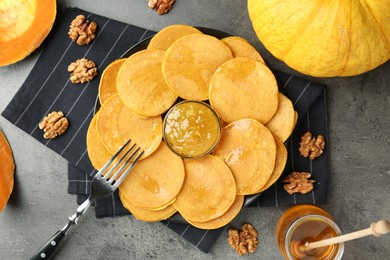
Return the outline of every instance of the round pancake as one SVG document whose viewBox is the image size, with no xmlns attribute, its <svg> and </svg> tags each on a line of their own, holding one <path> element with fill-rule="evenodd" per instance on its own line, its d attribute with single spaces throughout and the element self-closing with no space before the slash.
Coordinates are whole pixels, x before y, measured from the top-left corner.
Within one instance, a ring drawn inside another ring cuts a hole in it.
<svg viewBox="0 0 390 260">
<path fill-rule="evenodd" d="M 126 142 L 130 139 L 140 147 L 145 151 L 141 159 L 146 158 L 158 148 L 162 140 L 162 120 L 161 116 L 142 118 L 133 114 L 135 113 L 122 103 L 118 95 L 115 95 L 108 99 L 106 103 L 103 104 L 99 111 L 97 118 L 97 128 L 104 145 L 110 153 L 115 154 L 123 145 Z"/>
<path fill-rule="evenodd" d="M 114 61 L 106 67 L 101 76 L 99 87 L 98 91 L 99 101 L 101 105 L 105 103 L 110 97 L 116 94 L 117 94 L 117 86 L 116 81 L 118 72 L 121 66 L 125 61 L 127 59 L 119 59 Z"/>
<path fill-rule="evenodd" d="M 209 155 L 196 159 L 184 159 L 184 163 L 186 176 L 182 189 L 173 204 L 183 217 L 191 221 L 200 222 L 205 222 L 221 216 L 227 211 L 233 203 L 236 197 L 236 185 L 231 171 L 221 159 L 215 156 Z"/>
<path fill-rule="evenodd" d="M 244 39 L 240 37 L 235 36 L 232 36 L 224 38 L 221 41 L 227 45 L 231 50 L 233 54 L 234 57 L 242 57 L 251 59 L 259 61 L 265 64 L 264 60 L 263 59 L 257 50 L 248 42 Z"/>
<path fill-rule="evenodd" d="M 263 63 L 253 60 L 239 57 L 226 62 L 217 69 L 210 82 L 210 104 L 221 118 L 225 121 L 230 123 L 237 120 L 245 118 L 257 119 L 260 123 L 265 124 L 272 118 L 276 111 L 278 106 L 278 88 L 276 80 L 271 71 Z"/>
<path fill-rule="evenodd" d="M 295 113 L 293 105 L 291 101 L 285 96 L 281 93 L 279 93 L 279 97 L 278 108 L 275 114 L 271 119 L 265 126 L 272 132 L 274 136 L 278 137 L 280 141 L 284 143 L 292 133 L 295 126 Z"/>
<path fill-rule="evenodd" d="M 148 49 L 157 49 L 165 51 L 172 45 L 175 41 L 183 36 L 190 34 L 202 34 L 202 32 L 195 28 L 191 26 L 179 24 L 175 24 L 175 25 L 168 26 L 158 32 L 151 40 L 147 48 Z"/>
<path fill-rule="evenodd" d="M 229 124 L 223 128 L 220 142 L 212 153 L 223 158 L 233 173 L 236 183 L 238 195 L 247 195 L 254 194 L 267 183 L 274 169 L 276 156 L 276 146 L 274 138 L 272 134 L 267 128 L 257 121 L 252 119 L 242 119 Z"/>
<path fill-rule="evenodd" d="M 177 212 L 176 208 L 174 206 L 170 205 L 163 209 L 156 211 L 150 210 L 135 206 L 135 205 L 131 203 L 131 201 L 126 198 L 121 192 L 119 192 L 119 196 L 121 201 L 122 202 L 124 207 L 129 210 L 134 217 L 138 220 L 148 222 L 155 222 L 167 219 Z"/>
<path fill-rule="evenodd" d="M 137 163 L 130 174 L 126 177 L 119 187 L 120 192 L 135 206 L 147 209 L 159 209 L 164 208 L 175 199 L 182 188 L 185 176 L 184 166 L 181 157 L 177 156 L 168 148 L 164 142 L 161 142 L 159 148 L 147 158 Z"/>
<path fill-rule="evenodd" d="M 287 150 L 284 144 L 278 138 L 274 136 L 274 138 L 276 145 L 276 157 L 275 166 L 272 174 L 268 181 L 258 192 L 261 192 L 267 189 L 277 181 L 283 172 L 286 164 L 288 155 Z"/>
<path fill-rule="evenodd" d="M 124 62 L 119 71 L 117 77 L 117 90 L 120 98 L 125 105 L 138 114 L 142 116 L 155 116 L 160 115 L 170 108 L 177 98 L 177 96 L 168 86 L 162 74 L 161 67 L 165 52 L 160 50 L 142 50 L 132 55 Z"/>
<path fill-rule="evenodd" d="M 205 222 L 196 222 L 187 220 L 190 224 L 198 228 L 205 229 L 216 229 L 224 226 L 228 224 L 237 216 L 241 209 L 243 205 L 244 201 L 244 196 L 237 195 L 235 200 L 234 202 L 227 212 L 221 216 L 215 219 Z"/>
<path fill-rule="evenodd" d="M 209 92 L 209 84 L 212 76 L 217 68 L 224 62 L 233 58 L 231 51 L 227 46 L 215 37 L 203 34 L 191 34 L 182 37 L 173 43 L 166 52 L 162 65 L 164 78 L 172 90 L 183 99 L 198 100 L 207 100 Z"/>
<path fill-rule="evenodd" d="M 97 130 L 97 123 L 96 125 L 97 117 L 97 113 L 92 119 L 89 126 L 87 133 L 86 142 L 87 146 L 87 150 L 89 158 L 92 164 L 95 169 L 100 170 L 113 155 L 113 154 L 109 153 L 103 143 L 99 134 Z"/>
</svg>

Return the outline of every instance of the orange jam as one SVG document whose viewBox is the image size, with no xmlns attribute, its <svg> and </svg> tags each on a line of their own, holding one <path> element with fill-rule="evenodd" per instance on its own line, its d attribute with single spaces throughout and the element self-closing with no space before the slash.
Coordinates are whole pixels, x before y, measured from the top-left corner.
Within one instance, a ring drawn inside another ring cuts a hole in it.
<svg viewBox="0 0 390 260">
<path fill-rule="evenodd" d="M 205 155 L 211 152 L 215 147 L 219 140 L 221 132 L 221 125 L 218 117 L 209 105 L 198 101 L 183 101 L 170 109 L 164 119 L 163 132 L 164 139 L 170 149 L 180 156 L 187 158 L 197 157 Z"/>
</svg>

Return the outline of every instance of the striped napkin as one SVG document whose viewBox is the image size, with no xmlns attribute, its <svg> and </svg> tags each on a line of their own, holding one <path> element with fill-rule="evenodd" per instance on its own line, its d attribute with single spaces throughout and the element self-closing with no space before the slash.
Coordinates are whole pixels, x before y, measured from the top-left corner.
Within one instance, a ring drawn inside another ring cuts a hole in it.
<svg viewBox="0 0 390 260">
<path fill-rule="evenodd" d="M 17 93 L 3 112 L 2 116 L 43 144 L 61 155 L 69 161 L 68 168 L 68 193 L 77 195 L 78 204 L 82 202 L 89 193 L 89 184 L 92 176 L 96 173 L 89 160 L 86 149 L 85 140 L 88 126 L 94 112 L 101 72 L 113 61 L 126 53 L 128 49 L 145 39 L 152 36 L 155 32 L 93 14 L 76 8 L 69 8 L 60 18 L 53 29 L 38 61 Z M 328 149 L 324 149 L 324 154 L 313 162 L 305 158 L 300 157 L 297 152 L 300 136 L 309 129 L 315 134 L 323 134 L 327 140 L 327 123 L 325 90 L 324 86 L 278 71 L 274 71 L 280 87 L 280 91 L 292 100 L 299 115 L 299 121 L 292 136 L 286 143 L 289 153 L 288 161 L 285 174 L 293 170 L 313 172 L 313 178 L 317 181 L 315 191 L 305 195 L 288 195 L 283 189 L 282 183 L 279 182 L 265 192 L 249 206 L 254 207 L 288 205 L 303 203 L 326 203 L 328 170 L 327 165 Z M 224 228 L 213 230 L 201 230 L 187 224 L 168 220 L 162 223 L 204 252 L 208 252 Z M 78 14 L 82 14 L 98 24 L 96 39 L 88 46 L 79 46 L 70 40 L 67 34 L 69 24 Z M 52 111 L 63 111 L 70 121 L 70 126 L 67 132 L 59 138 L 52 140 L 44 139 L 38 125 L 42 118 Z M 85 84 L 73 84 L 69 81 L 68 64 L 83 56 L 96 62 L 100 74 L 92 81 Z M 110 217 L 130 214 L 120 202 L 117 192 L 107 198 L 95 202 L 96 217 Z"/>
</svg>

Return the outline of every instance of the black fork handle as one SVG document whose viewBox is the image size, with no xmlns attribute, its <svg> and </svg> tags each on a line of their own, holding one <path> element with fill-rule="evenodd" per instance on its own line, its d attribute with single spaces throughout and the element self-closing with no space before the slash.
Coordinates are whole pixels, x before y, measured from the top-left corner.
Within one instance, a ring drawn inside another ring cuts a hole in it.
<svg viewBox="0 0 390 260">
<path fill-rule="evenodd" d="M 63 230 L 59 230 L 34 254 L 30 259 L 31 260 L 36 260 L 49 259 L 53 256 L 60 244 L 63 240 L 66 234 Z"/>
</svg>

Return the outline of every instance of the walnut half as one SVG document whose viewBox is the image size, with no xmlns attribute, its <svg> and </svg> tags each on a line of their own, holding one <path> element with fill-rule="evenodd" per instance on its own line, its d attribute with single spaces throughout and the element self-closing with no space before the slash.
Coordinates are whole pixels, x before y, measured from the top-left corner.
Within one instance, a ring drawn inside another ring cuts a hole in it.
<svg viewBox="0 0 390 260">
<path fill-rule="evenodd" d="M 283 183 L 285 183 L 284 188 L 290 195 L 296 193 L 306 194 L 310 192 L 314 189 L 314 185 L 312 184 L 316 181 L 314 180 L 308 180 L 311 176 L 311 174 L 307 172 L 292 172 L 283 179 Z"/>
<path fill-rule="evenodd" d="M 324 136 L 320 135 L 317 136 L 317 138 L 313 137 L 311 131 L 307 131 L 301 138 L 301 140 L 299 150 L 301 156 L 310 158 L 310 160 L 314 160 L 315 158 L 320 156 L 323 152 L 323 150 L 325 147 L 325 141 Z"/>
<path fill-rule="evenodd" d="M 244 255 L 242 254 L 248 255 L 248 253 L 254 253 L 257 248 L 258 244 L 257 236 L 258 234 L 255 228 L 251 224 L 247 223 L 242 226 L 242 230 L 238 231 L 237 229 L 233 228 L 229 229 L 228 236 L 228 241 L 231 247 L 237 252 L 239 256 Z"/>
<path fill-rule="evenodd" d="M 79 45 L 86 45 L 90 43 L 94 38 L 95 40 L 95 32 L 97 28 L 97 24 L 95 22 L 91 22 L 83 15 L 79 15 L 70 23 L 68 34 L 72 41 L 77 41 L 75 42 Z"/>
<path fill-rule="evenodd" d="M 57 112 L 58 111 L 54 111 L 50 113 L 39 123 L 39 128 L 43 130 L 45 134 L 42 136 L 46 139 L 53 139 L 61 135 L 68 129 L 69 123 L 67 119 L 61 111 Z"/>
<path fill-rule="evenodd" d="M 70 79 L 72 83 L 83 83 L 91 81 L 97 74 L 97 70 L 95 62 L 92 61 L 85 58 L 82 58 L 82 59 L 75 60 L 77 61 L 71 63 L 68 67 L 68 72 L 71 72 Z"/>
<path fill-rule="evenodd" d="M 153 9 L 160 15 L 167 13 L 173 8 L 173 4 L 175 3 L 175 0 L 149 0 L 149 2 L 148 6 L 152 9 Z"/>
</svg>

